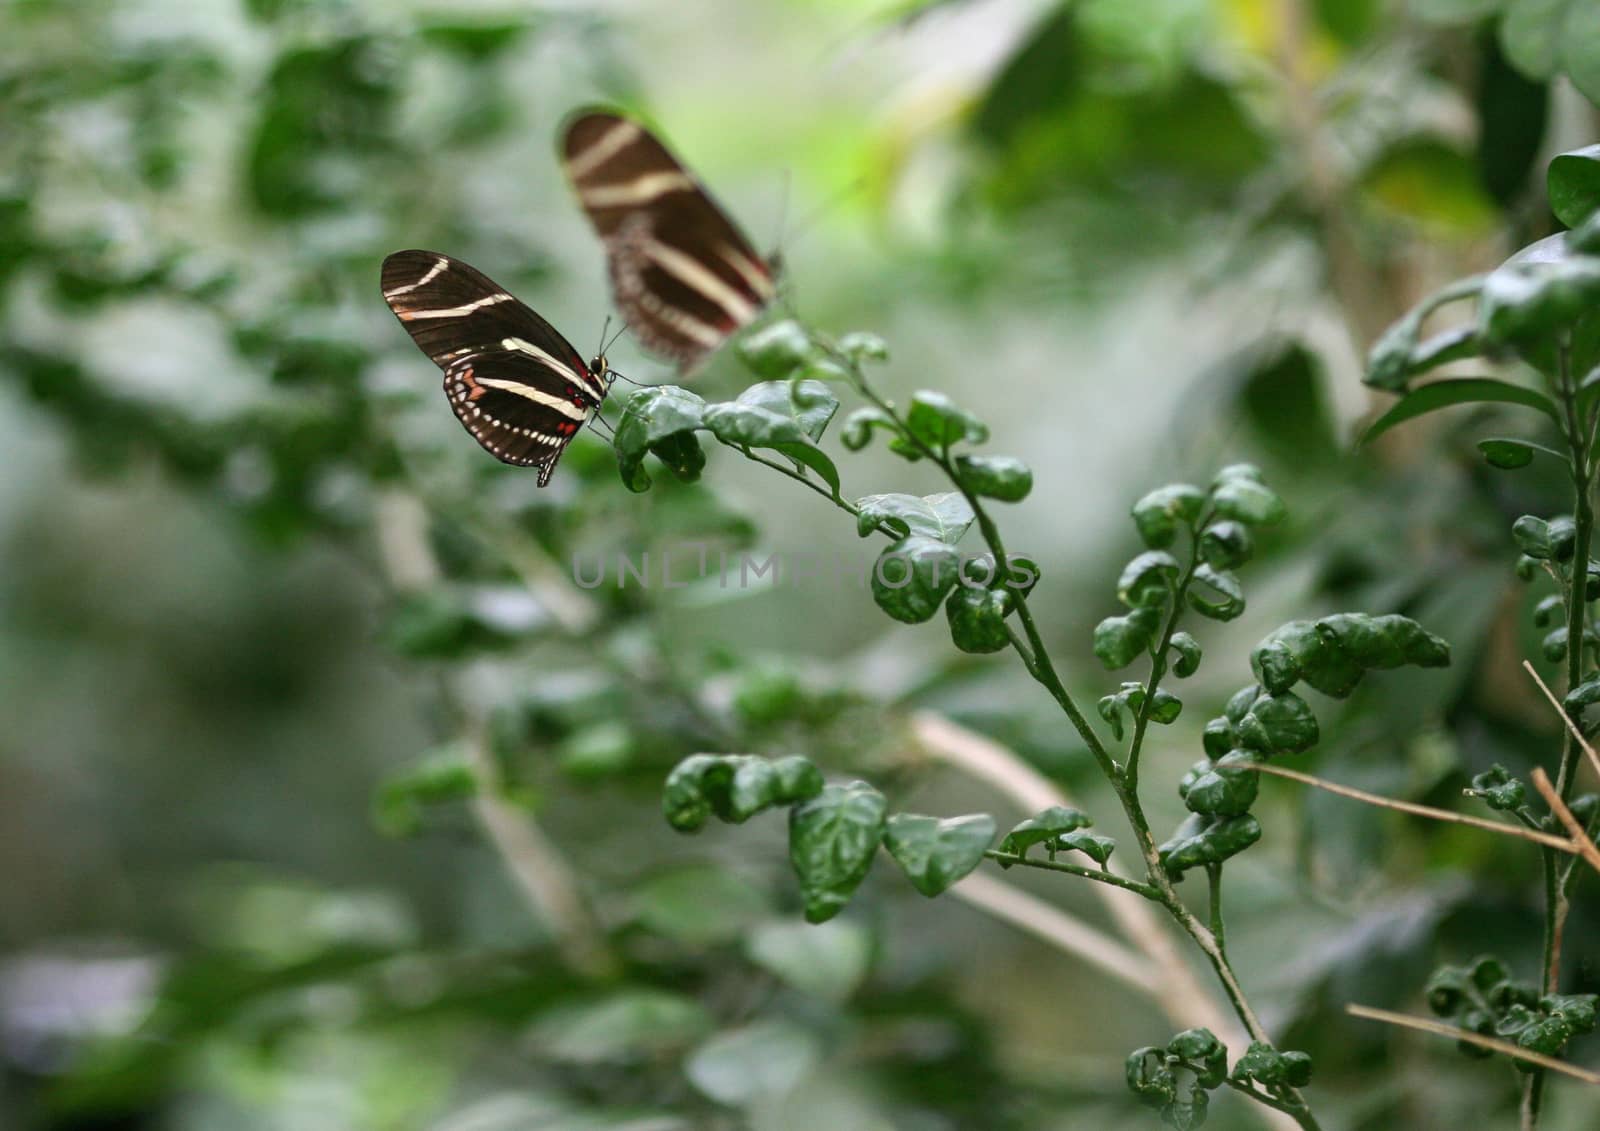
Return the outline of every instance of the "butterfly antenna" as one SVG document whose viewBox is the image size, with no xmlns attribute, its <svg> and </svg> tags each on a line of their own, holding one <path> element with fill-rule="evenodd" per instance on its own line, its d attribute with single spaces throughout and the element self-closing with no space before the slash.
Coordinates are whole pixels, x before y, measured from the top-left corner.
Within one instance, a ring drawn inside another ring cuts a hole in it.
<svg viewBox="0 0 1600 1131">
<path fill-rule="evenodd" d="M 618 319 L 620 323 L 618 333 L 604 342 L 601 353 L 608 353 L 612 345 L 622 336 L 628 332 L 629 328 L 625 320 Z M 609 323 L 609 317 L 608 315 L 607 326 Z"/>
<path fill-rule="evenodd" d="M 597 354 L 604 356 L 607 351 L 607 336 L 611 316 L 607 315 L 603 325 L 600 346 Z"/>
</svg>

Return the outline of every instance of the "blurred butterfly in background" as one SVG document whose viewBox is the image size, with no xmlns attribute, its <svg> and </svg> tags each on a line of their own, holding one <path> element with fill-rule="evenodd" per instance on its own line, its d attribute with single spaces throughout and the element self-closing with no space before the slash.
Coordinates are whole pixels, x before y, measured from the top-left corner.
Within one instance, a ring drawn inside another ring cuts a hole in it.
<svg viewBox="0 0 1600 1131">
<path fill-rule="evenodd" d="M 643 126 L 614 112 L 582 111 L 566 125 L 562 144 L 563 166 L 578 198 L 605 246 L 615 306 L 642 347 L 675 363 L 681 372 L 690 372 L 739 329 L 753 321 L 775 296 L 774 268 L 763 259 L 696 178 Z"/>
<path fill-rule="evenodd" d="M 445 372 L 444 389 L 455 415 L 483 448 L 505 463 L 539 468 L 538 486 L 544 487 L 565 448 L 602 405 L 614 378 L 603 351 L 589 362 L 544 319 L 476 269 L 450 256 L 424 250 L 404 250 L 389 255 L 382 265 L 381 286 L 385 300 L 418 346 Z"/>
</svg>

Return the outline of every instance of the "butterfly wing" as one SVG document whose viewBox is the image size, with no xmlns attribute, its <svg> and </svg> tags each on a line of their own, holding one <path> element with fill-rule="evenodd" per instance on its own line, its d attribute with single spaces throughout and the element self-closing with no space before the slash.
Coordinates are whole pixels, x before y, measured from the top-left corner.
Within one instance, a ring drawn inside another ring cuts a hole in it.
<svg viewBox="0 0 1600 1131">
<path fill-rule="evenodd" d="M 615 303 L 642 346 L 677 363 L 681 370 L 691 370 L 735 332 L 755 319 L 776 293 L 771 269 L 706 190 L 649 131 L 634 121 L 609 112 L 595 111 L 579 115 L 568 124 L 563 141 L 564 168 L 577 196 L 606 247 Z"/>
<path fill-rule="evenodd" d="M 380 277 L 384 298 L 415 342 L 445 373 L 444 389 L 455 415 L 484 448 L 504 463 L 540 467 L 539 485 L 544 485 L 565 447 L 603 401 L 607 391 L 604 375 L 592 373 L 576 349 L 543 318 L 480 272 L 458 259 L 432 252 L 407 249 L 385 259 Z"/>
</svg>

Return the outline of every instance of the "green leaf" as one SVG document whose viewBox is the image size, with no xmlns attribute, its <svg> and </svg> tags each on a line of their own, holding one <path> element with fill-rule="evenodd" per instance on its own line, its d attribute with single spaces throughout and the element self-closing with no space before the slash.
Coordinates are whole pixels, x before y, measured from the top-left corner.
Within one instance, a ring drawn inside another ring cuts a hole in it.
<svg viewBox="0 0 1600 1131">
<path fill-rule="evenodd" d="M 825 382 L 811 379 L 796 381 L 765 381 L 748 387 L 731 404 L 734 409 L 756 409 L 794 422 L 804 439 L 819 440 L 840 406 L 837 398 Z M 723 440 L 714 417 L 727 407 L 727 403 L 710 406 L 706 412 L 706 424 Z M 769 446 L 738 436 L 734 442 L 758 446 Z M 787 443 L 792 438 L 786 435 L 780 438 Z"/>
<path fill-rule="evenodd" d="M 936 897 L 976 868 L 993 839 L 995 831 L 993 818 L 983 813 L 944 819 L 898 812 L 888 819 L 884 839 L 885 847 L 920 893 L 929 897 Z"/>
<path fill-rule="evenodd" d="M 875 602 L 894 619 L 907 623 L 922 623 L 934 615 L 958 580 L 959 554 L 950 544 L 929 537 L 913 534 L 896 542 L 881 554 L 874 564 L 871 579 L 871 589 Z"/>
<path fill-rule="evenodd" d="M 1025 498 L 1031 490 L 1033 479 L 1032 470 L 1018 459 L 1002 456 L 976 456 L 962 455 L 955 460 L 958 474 L 963 484 L 975 494 L 1008 502 L 1016 502 Z"/>
<path fill-rule="evenodd" d="M 706 405 L 702 398 L 677 386 L 665 385 L 641 389 L 629 398 L 615 431 L 614 446 L 623 480 L 629 489 L 636 492 L 648 489 L 651 481 L 643 469 L 643 459 L 648 452 L 654 452 L 680 477 L 693 480 L 705 462 L 692 432 L 702 427 Z"/>
<path fill-rule="evenodd" d="M 956 405 L 950 398 L 936 391 L 922 390 L 913 394 L 910 407 L 906 415 L 906 426 L 910 435 L 934 452 L 942 452 L 959 443 L 982 443 L 988 439 L 988 429 L 982 422 Z"/>
<path fill-rule="evenodd" d="M 545 611 L 523 590 L 499 586 L 442 586 L 405 596 L 391 614 L 382 632 L 385 644 L 401 655 L 417 659 L 453 659 L 472 653 L 505 650 L 535 635 L 547 623 Z"/>
<path fill-rule="evenodd" d="M 1228 753 L 1214 763 L 1198 763 L 1180 783 L 1179 791 L 1187 807 L 1194 813 L 1226 817 L 1231 817 L 1247 812 L 1257 799 L 1260 775 L 1254 770 L 1255 761 L 1247 751 L 1237 750 Z"/>
<path fill-rule="evenodd" d="M 1253 554 L 1254 542 L 1248 527 L 1241 522 L 1225 520 L 1210 524 L 1202 533 L 1200 541 L 1200 552 L 1203 559 L 1214 568 L 1221 570 L 1235 569 L 1247 563 Z"/>
<path fill-rule="evenodd" d="M 1267 754 L 1296 753 L 1309 749 L 1319 741 L 1319 730 L 1317 721 L 1308 704 L 1290 690 L 1276 694 L 1264 693 L 1257 698 L 1246 715 L 1234 724 L 1240 741 L 1245 746 Z"/>
<path fill-rule="evenodd" d="M 860 451 L 869 445 L 874 428 L 887 431 L 893 436 L 899 436 L 899 426 L 887 413 L 876 407 L 869 406 L 856 409 L 845 420 L 840 437 L 841 442 L 849 451 Z"/>
<path fill-rule="evenodd" d="M 1076 851 L 1081 852 L 1093 859 L 1101 868 L 1105 868 L 1116 846 L 1116 842 L 1112 838 L 1092 833 L 1086 830 L 1067 831 L 1058 837 L 1052 847 L 1055 852 Z"/>
<path fill-rule="evenodd" d="M 708 1009 L 688 996 L 653 989 L 627 987 L 595 999 L 557 1007 L 543 1015 L 530 1036 L 540 1055 L 557 1065 L 620 1066 L 653 1056 L 670 1055 L 701 1039 L 712 1027 L 714 1021 Z"/>
<path fill-rule="evenodd" d="M 1480 275 L 1456 281 L 1431 294 L 1389 328 L 1372 347 L 1367 360 L 1367 371 L 1364 382 L 1372 388 L 1404 393 L 1410 378 L 1465 353 L 1474 337 L 1474 331 L 1469 327 L 1446 331 L 1425 343 L 1418 344 L 1422 325 L 1433 312 L 1445 305 L 1478 294 L 1485 277 Z"/>
<path fill-rule="evenodd" d="M 1515 811 L 1521 808 L 1526 800 L 1526 788 L 1520 780 L 1514 777 L 1501 765 L 1495 764 L 1489 770 L 1473 776 L 1467 794 L 1481 798 L 1489 808 L 1499 811 Z"/>
<path fill-rule="evenodd" d="M 1222 481 L 1213 488 L 1210 499 L 1218 516 L 1250 525 L 1271 525 L 1282 521 L 1287 515 L 1287 508 L 1275 493 L 1258 481 L 1240 475 Z"/>
<path fill-rule="evenodd" d="M 1310 1084 L 1312 1075 L 1312 1060 L 1308 1053 L 1297 1051 L 1279 1052 L 1270 1045 L 1260 1041 L 1252 1041 L 1246 1053 L 1238 1059 L 1230 1076 L 1234 1081 L 1245 1084 L 1258 1083 L 1269 1089 L 1288 1087 L 1303 1088 Z"/>
<path fill-rule="evenodd" d="M 1552 159 L 1547 172 L 1547 189 L 1551 210 L 1563 224 L 1575 229 L 1600 208 L 1600 143 L 1562 154 Z"/>
<path fill-rule="evenodd" d="M 1522 515 L 1513 523 L 1512 536 L 1522 553 L 1537 560 L 1567 561 L 1574 555 L 1576 546 L 1576 529 L 1572 519 L 1564 516 L 1547 521 L 1532 515 Z"/>
<path fill-rule="evenodd" d="M 763 924 L 752 930 L 745 940 L 744 949 L 750 960 L 807 996 L 835 1003 L 847 1001 L 864 979 L 871 961 L 872 941 L 869 931 L 855 923 L 837 920 L 823 924 L 808 924 L 786 921 Z"/>
<path fill-rule="evenodd" d="M 1590 0 L 1510 0 L 1500 27 L 1500 42 L 1511 63 L 1531 78 L 1548 79 L 1565 72 L 1576 87 L 1592 102 L 1600 104 L 1600 20 Z"/>
<path fill-rule="evenodd" d="M 953 641 L 961 651 L 976 654 L 999 652 L 1009 646 L 1011 639 L 1005 620 L 1012 608 L 1013 597 L 1008 589 L 973 588 L 963 584 L 957 586 L 946 602 L 946 612 Z"/>
<path fill-rule="evenodd" d="M 934 539 L 952 545 L 958 542 L 974 520 L 974 515 L 965 498 L 959 492 L 948 492 L 922 497 L 906 494 L 884 494 L 864 496 L 856 501 L 858 533 L 864 538 L 874 532 L 880 524 L 885 524 L 894 530 L 898 536 L 916 535 Z"/>
<path fill-rule="evenodd" d="M 748 367 L 759 376 L 768 380 L 785 380 L 815 361 L 820 353 L 803 326 L 792 320 L 782 320 L 743 337 L 738 344 L 739 355 Z"/>
<path fill-rule="evenodd" d="M 773 911 L 766 890 L 729 867 L 698 864 L 673 868 L 653 875 L 629 892 L 630 919 L 661 938 L 693 949 L 730 943 L 740 938 L 755 923 L 768 918 Z"/>
<path fill-rule="evenodd" d="M 1202 660 L 1202 651 L 1198 643 L 1192 635 L 1185 631 L 1178 631 L 1173 634 L 1169 643 L 1171 650 L 1177 654 L 1177 658 L 1173 661 L 1172 668 L 1174 675 L 1180 678 L 1187 678 L 1197 672 Z"/>
<path fill-rule="evenodd" d="M 790 810 L 789 841 L 791 862 L 800 882 L 807 921 L 818 924 L 832 918 L 843 908 L 866 875 L 885 832 L 886 802 L 882 794 L 866 782 L 857 781 L 844 785 L 827 785 L 817 797 Z"/>
<path fill-rule="evenodd" d="M 1554 404 L 1546 397 L 1532 389 L 1491 378 L 1463 378 L 1436 381 L 1416 388 L 1408 393 L 1365 431 L 1357 445 L 1366 445 L 1395 426 L 1430 412 L 1466 403 L 1503 403 L 1518 404 L 1538 410 L 1559 424 L 1559 414 Z"/>
<path fill-rule="evenodd" d="M 741 823 L 764 809 L 781 804 L 794 804 L 817 796 L 822 788 L 821 774 L 810 761 L 798 755 L 771 760 L 759 756 L 697 754 L 681 760 L 669 774 L 663 788 L 663 813 L 671 827 L 681 832 L 696 832 L 712 814 L 725 822 Z"/>
<path fill-rule="evenodd" d="M 1158 851 L 1162 866 L 1176 880 L 1186 871 L 1195 867 L 1220 863 L 1255 844 L 1261 837 L 1261 826 L 1254 816 L 1246 814 L 1219 819 L 1194 813 L 1184 822 L 1170 839 L 1159 847 Z"/>
<path fill-rule="evenodd" d="M 1519 251 L 1486 278 L 1480 297 L 1478 326 L 1481 339 L 1489 346 L 1519 348 L 1524 352 L 1561 330 L 1567 329 L 1600 304 L 1600 257 L 1572 253 L 1566 246 L 1567 233 L 1559 233 Z"/>
<path fill-rule="evenodd" d="M 791 1021 L 765 1020 L 718 1034 L 697 1048 L 684 1063 L 684 1073 L 697 1090 L 716 1102 L 732 1106 L 747 1106 L 772 1101 L 791 1092 L 809 1075 L 821 1059 L 822 1049 L 818 1038 Z"/>
<path fill-rule="evenodd" d="M 1223 621 L 1231 620 L 1242 614 L 1245 608 L 1245 601 L 1241 585 L 1233 574 L 1215 569 L 1211 565 L 1203 563 L 1195 568 L 1192 581 L 1187 593 L 1189 604 L 1200 614 L 1214 620 Z M 1207 596 L 1207 592 L 1217 594 L 1215 598 Z"/>
<path fill-rule="evenodd" d="M 1504 470 L 1512 470 L 1524 467 L 1532 462 L 1535 452 L 1535 445 L 1519 440 L 1507 438 L 1488 438 L 1478 441 L 1477 447 L 1491 466 Z"/>
<path fill-rule="evenodd" d="M 409 836 L 421 831 L 424 811 L 429 806 L 471 799 L 479 793 L 479 783 L 471 760 L 464 750 L 452 747 L 438 751 L 386 778 L 377 789 L 373 798 L 373 818 L 380 831 L 389 836 Z"/>
<path fill-rule="evenodd" d="M 1158 607 L 1164 605 L 1176 584 L 1181 568 L 1175 557 L 1165 551 L 1153 550 L 1139 554 L 1124 567 L 1117 585 L 1117 594 L 1120 600 L 1131 607 Z"/>
<path fill-rule="evenodd" d="M 1030 847 L 1043 843 L 1053 853 L 1055 849 L 1049 847 L 1066 834 L 1092 826 L 1093 822 L 1088 816 L 1074 808 L 1054 805 L 1017 824 L 1002 840 L 999 846 L 1000 852 L 1025 857 Z"/>
<path fill-rule="evenodd" d="M 1094 630 L 1092 651 L 1108 670 L 1119 670 L 1129 664 L 1152 645 L 1155 634 L 1159 628 L 1160 612 L 1156 608 L 1143 607 L 1132 610 L 1124 616 L 1109 617 L 1101 621 Z"/>
<path fill-rule="evenodd" d="M 1366 199 L 1378 211 L 1389 213 L 1421 226 L 1435 236 L 1460 240 L 1481 237 L 1493 227 L 1498 215 L 1495 203 L 1488 195 L 1467 148 L 1433 135 L 1405 137 L 1384 146 L 1364 171 L 1359 186 Z"/>
<path fill-rule="evenodd" d="M 1201 516 L 1207 495 L 1197 487 L 1187 484 L 1170 484 L 1151 491 L 1139 499 L 1132 508 L 1132 515 L 1141 537 L 1149 548 L 1160 549 L 1169 546 L 1175 537 L 1180 524 L 1192 524 Z"/>
<path fill-rule="evenodd" d="M 884 340 L 876 334 L 858 331 L 846 334 L 838 341 L 838 349 L 858 364 L 864 361 L 885 362 L 889 359 L 889 350 Z"/>
</svg>

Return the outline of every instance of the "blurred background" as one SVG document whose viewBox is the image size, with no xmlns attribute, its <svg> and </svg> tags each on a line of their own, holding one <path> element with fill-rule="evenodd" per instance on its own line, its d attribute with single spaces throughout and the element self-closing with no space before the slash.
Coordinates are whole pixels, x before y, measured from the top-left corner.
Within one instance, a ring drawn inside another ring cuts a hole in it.
<svg viewBox="0 0 1600 1131">
<path fill-rule="evenodd" d="M 1003 514 L 1009 544 L 1043 564 L 1035 602 L 1064 676 L 1082 700 L 1116 689 L 1088 652 L 1091 626 L 1115 608 L 1114 571 L 1138 546 L 1126 509 L 1144 490 L 1246 458 L 1260 463 L 1293 512 L 1245 573 L 1250 612 L 1201 631 L 1208 661 L 1143 772 L 1158 837 L 1184 813 L 1174 787 L 1258 638 L 1286 618 L 1338 611 L 1405 612 L 1454 644 L 1450 670 L 1382 674 L 1345 704 L 1317 701 L 1325 741 L 1297 767 L 1393 796 L 1453 806 L 1471 773 L 1553 759 L 1557 728 L 1516 667 L 1538 649 L 1527 611 L 1544 592 L 1512 578 L 1511 518 L 1565 506 L 1555 472 L 1500 476 L 1475 457 L 1482 412 L 1436 417 L 1353 453 L 1354 429 L 1378 401 L 1358 384 L 1365 348 L 1424 292 L 1548 233 L 1543 163 L 1600 133 L 1595 107 L 1530 36 L 1519 0 L 685 0 L 531 4 L 503 0 L 11 0 L 0 9 L 0 1127 L 29 1131 L 462 1131 L 1156 1126 L 1124 1090 L 1122 1057 L 1191 1023 L 1062 947 L 1060 917 L 1121 937 L 1104 904 L 1066 876 L 1004 876 L 1031 899 L 1031 927 L 952 896 L 928 903 L 884 868 L 835 924 L 804 927 L 776 818 L 679 838 L 658 815 L 665 769 L 697 749 L 805 754 L 925 812 L 1027 816 L 1003 782 L 972 775 L 912 732 L 913 712 L 931 708 L 1046 774 L 1123 835 L 1079 742 L 1010 656 L 961 657 L 941 624 L 893 625 L 861 590 L 576 587 L 569 561 L 699 539 L 729 550 L 870 554 L 827 502 L 722 451 L 701 480 L 629 495 L 599 434 L 580 435 L 545 491 L 475 447 L 378 293 L 378 263 L 393 249 L 422 246 L 461 256 L 518 293 L 588 352 L 609 310 L 601 253 L 553 158 L 558 124 L 577 105 L 615 103 L 652 121 L 763 249 L 782 247 L 793 309 L 826 331 L 874 330 L 891 344 L 885 391 L 941 388 L 988 420 L 992 450 L 1028 460 L 1038 486 Z M 1264 782 L 1264 844 L 1230 866 L 1230 947 L 1279 1045 L 1313 1052 L 1324 1127 L 1512 1126 L 1515 1073 L 1343 1015 L 1347 1001 L 1421 1012 L 1420 987 L 1435 964 L 1493 952 L 1531 979 L 1540 945 L 1536 858 L 1525 848 Z M 1600 989 L 1600 914 L 1591 877 L 1568 929 L 1568 991 Z M 834 448 L 849 493 L 937 489 L 921 467 Z M 1594 1128 L 1600 1099 L 1556 1080 L 1547 1127 Z M 749 379 L 725 350 L 695 390 L 730 397 Z M 646 384 L 671 377 L 623 339 L 612 364 Z M 1259 1112 L 1223 1094 L 1212 1127 L 1265 1127 Z"/>
</svg>

